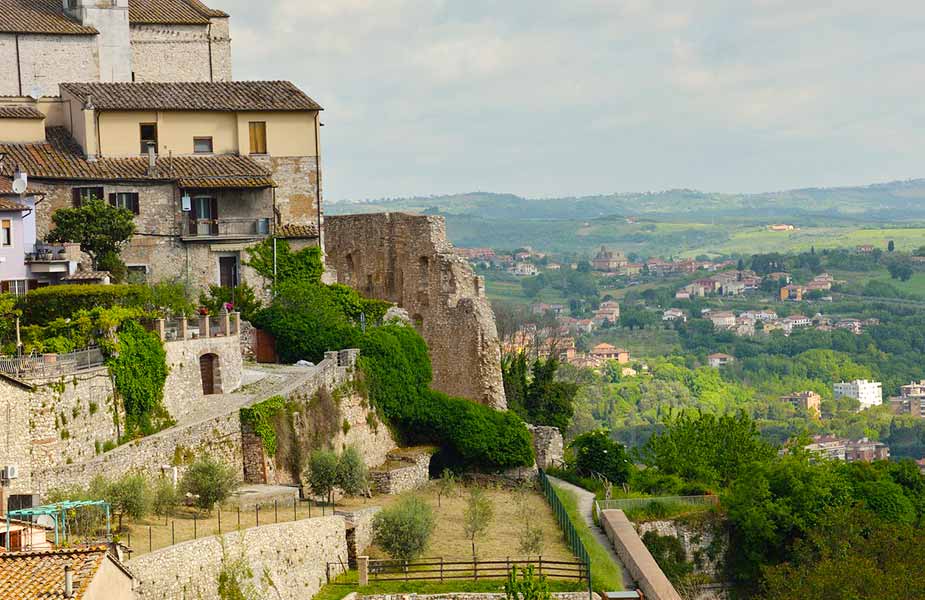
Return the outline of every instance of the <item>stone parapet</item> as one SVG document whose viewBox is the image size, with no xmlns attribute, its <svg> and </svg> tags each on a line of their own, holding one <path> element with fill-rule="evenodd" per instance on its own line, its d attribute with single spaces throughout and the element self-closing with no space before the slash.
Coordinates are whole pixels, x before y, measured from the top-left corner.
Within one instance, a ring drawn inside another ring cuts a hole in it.
<svg viewBox="0 0 925 600">
<path fill-rule="evenodd" d="M 254 582 L 265 597 L 312 598 L 326 582 L 326 568 L 328 563 L 347 564 L 346 525 L 343 516 L 331 516 L 263 526 L 182 543 L 132 559 L 125 564 L 140 583 L 138 591 L 141 600 L 172 598 L 198 598 L 204 600 L 219 600 L 217 580 L 224 556 L 231 560 L 242 556 L 254 574 Z M 275 583 L 275 590 L 269 589 L 263 574 Z"/>
<path fill-rule="evenodd" d="M 428 452 L 422 452 L 411 455 L 403 454 L 390 454 L 384 467 L 369 472 L 369 478 L 371 487 L 376 493 L 393 495 L 416 489 L 426 484 L 429 480 L 429 467 L 432 455 Z"/>
<path fill-rule="evenodd" d="M 637 583 L 647 600 L 682 600 L 680 596 L 659 566 L 622 510 L 602 510 L 601 515 L 601 525 L 623 564 Z"/>
</svg>

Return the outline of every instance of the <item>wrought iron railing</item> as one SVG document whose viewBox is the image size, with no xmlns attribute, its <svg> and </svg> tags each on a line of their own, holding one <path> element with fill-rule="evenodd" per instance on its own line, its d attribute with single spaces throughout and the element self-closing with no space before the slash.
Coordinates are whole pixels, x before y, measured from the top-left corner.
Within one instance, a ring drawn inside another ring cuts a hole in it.
<svg viewBox="0 0 925 600">
<path fill-rule="evenodd" d="M 0 356 L 0 372 L 22 379 L 37 379 L 65 375 L 103 365 L 105 358 L 100 348 L 92 347 L 84 350 L 61 354 L 39 354 L 35 353 L 20 357 Z"/>
<path fill-rule="evenodd" d="M 271 231 L 271 219 L 265 218 L 194 219 L 187 215 L 183 225 L 183 237 L 202 237 L 206 238 L 215 237 L 256 236 L 269 235 Z"/>
</svg>

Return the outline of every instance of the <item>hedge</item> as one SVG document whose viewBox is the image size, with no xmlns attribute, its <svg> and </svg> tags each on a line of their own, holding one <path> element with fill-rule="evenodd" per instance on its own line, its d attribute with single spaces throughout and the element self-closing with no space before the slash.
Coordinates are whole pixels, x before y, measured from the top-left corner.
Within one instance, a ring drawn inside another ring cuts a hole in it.
<svg viewBox="0 0 925 600">
<path fill-rule="evenodd" d="M 404 444 L 436 444 L 457 463 L 469 468 L 496 470 L 533 464 L 533 453 L 530 435 L 524 423 L 513 413 L 500 411 L 465 399 L 451 397 L 430 389 L 432 371 L 425 341 L 412 327 L 393 324 L 369 328 L 363 333 L 336 298 L 343 292 L 316 284 L 279 285 L 277 296 L 271 306 L 258 314 L 256 324 L 275 336 L 280 357 L 287 363 L 302 359 L 320 361 L 324 351 L 360 347 L 359 365 L 366 376 L 370 399 Z"/>
<path fill-rule="evenodd" d="M 90 310 L 97 307 L 128 306 L 139 306 L 143 304 L 148 294 L 147 287 L 139 285 L 77 285 L 50 286 L 30 291 L 17 301 L 17 308 L 21 310 L 23 325 L 43 325 L 59 318 L 65 319 L 70 318 L 80 310 Z"/>
</svg>

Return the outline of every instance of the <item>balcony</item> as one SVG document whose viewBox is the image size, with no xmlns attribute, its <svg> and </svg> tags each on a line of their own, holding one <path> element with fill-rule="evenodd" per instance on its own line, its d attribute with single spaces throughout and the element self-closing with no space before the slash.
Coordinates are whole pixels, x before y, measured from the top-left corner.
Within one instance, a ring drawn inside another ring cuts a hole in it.
<svg viewBox="0 0 925 600">
<path fill-rule="evenodd" d="M 69 262 L 78 259 L 69 253 L 68 248 L 63 245 L 53 245 L 37 244 L 33 252 L 26 253 L 25 257 L 25 261 L 29 266 L 30 271 L 34 273 L 69 273 Z"/>
<path fill-rule="evenodd" d="M 250 240 L 264 238 L 272 233 L 271 218 L 239 218 L 217 219 L 195 219 L 185 214 L 183 221 L 183 227 L 181 237 L 183 241 L 237 240 Z"/>
</svg>

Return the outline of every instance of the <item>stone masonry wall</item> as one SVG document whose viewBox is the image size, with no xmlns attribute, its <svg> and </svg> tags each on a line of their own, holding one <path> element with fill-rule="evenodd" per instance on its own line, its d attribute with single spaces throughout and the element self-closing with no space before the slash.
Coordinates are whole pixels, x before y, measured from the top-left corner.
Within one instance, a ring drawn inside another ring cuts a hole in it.
<svg viewBox="0 0 925 600">
<path fill-rule="evenodd" d="M 558 428 L 546 426 L 539 426 L 527 425 L 531 432 L 535 454 L 537 467 L 545 470 L 549 468 L 558 467 L 562 465 L 564 458 L 564 444 L 562 435 Z"/>
<path fill-rule="evenodd" d="M 261 597 L 310 598 L 326 583 L 326 563 L 347 563 L 346 524 L 342 516 L 330 516 L 257 527 L 219 537 L 215 536 L 178 544 L 128 561 L 126 566 L 140 582 L 138 590 L 141 600 L 159 600 L 165 598 L 195 598 L 203 600 L 218 600 L 217 577 L 221 567 L 223 552 L 232 560 L 243 555 L 254 574 L 254 582 L 263 593 Z M 275 584 L 276 592 L 269 590 L 261 580 L 265 570 Z"/>
<path fill-rule="evenodd" d="M 203 25 L 168 25 L 136 24 L 131 26 L 132 65 L 136 82 L 206 81 L 226 81 L 231 79 L 230 40 L 227 29 L 227 24 L 210 27 Z M 210 50 L 212 57 L 210 66 Z"/>
<path fill-rule="evenodd" d="M 35 382 L 35 391 L 30 395 L 29 410 L 29 435 L 32 446 L 32 468 L 37 472 L 76 462 L 90 460 L 100 453 L 106 442 L 115 443 L 118 439 L 119 432 L 113 412 L 117 411 L 118 423 L 124 423 L 124 411 L 121 404 L 114 401 L 113 387 L 106 366 L 55 379 Z"/>
<path fill-rule="evenodd" d="M 164 389 L 164 400 L 165 406 L 174 418 L 179 420 L 192 411 L 207 398 L 203 394 L 202 378 L 200 370 L 200 357 L 207 354 L 215 354 L 220 358 L 216 379 L 221 381 L 220 393 L 229 393 L 238 389 L 241 385 L 243 369 L 239 337 L 233 335 L 226 336 L 166 342 L 164 345 L 169 373 Z"/>
<path fill-rule="evenodd" d="M 685 551 L 688 561 L 693 563 L 695 573 L 706 576 L 710 581 L 719 581 L 723 580 L 724 559 L 729 546 L 728 532 L 721 521 L 710 515 L 699 515 L 688 518 L 647 522 L 635 524 L 641 538 L 647 531 L 653 531 L 662 536 L 670 536 L 678 539 Z"/>
<path fill-rule="evenodd" d="M 133 470 L 140 470 L 153 476 L 159 474 L 161 466 L 177 466 L 182 467 L 195 457 L 206 455 L 236 467 L 238 471 L 238 478 L 242 477 L 241 431 L 238 411 L 230 412 L 185 426 L 171 428 L 118 447 L 88 461 L 61 465 L 43 470 L 35 469 L 33 476 L 33 492 L 45 495 L 52 488 L 85 483 L 95 475 L 100 474 L 113 478 Z"/>
<path fill-rule="evenodd" d="M 433 384 L 436 389 L 501 409 L 506 407 L 501 373 L 499 341 L 493 313 L 484 293 L 484 283 L 464 260 L 456 255 L 446 237 L 444 220 L 440 217 L 393 213 L 328 216 L 324 228 L 327 262 L 336 270 L 339 282 L 355 288 L 365 295 L 394 302 L 408 311 L 415 326 L 427 342 L 433 367 Z"/>
<path fill-rule="evenodd" d="M 0 70 L 4 75 L 0 80 L 0 96 L 28 96 L 36 87 L 41 96 L 58 96 L 58 83 L 72 81 L 96 82 L 100 80 L 99 46 L 95 35 L 19 35 L 19 70 L 21 74 L 21 88 L 17 76 L 16 35 L 4 32 L 0 37 Z"/>
<path fill-rule="evenodd" d="M 318 225 L 319 172 L 317 158 L 310 156 L 301 157 L 251 156 L 253 160 L 271 172 L 273 179 L 277 184 L 276 193 L 276 204 L 280 224 Z"/>
<path fill-rule="evenodd" d="M 31 440 L 29 434 L 29 411 L 22 408 L 29 405 L 31 392 L 24 386 L 0 376 L 0 465 L 12 465 L 18 467 L 19 477 L 10 481 L 7 494 L 25 494 L 32 492 L 32 467 Z"/>
<path fill-rule="evenodd" d="M 386 468 L 374 470 L 369 473 L 370 487 L 378 494 L 396 495 L 421 487 L 429 481 L 429 468 L 432 455 L 426 451 L 412 456 L 390 456 Z M 394 463 L 402 464 L 408 466 L 395 466 Z"/>
<path fill-rule="evenodd" d="M 382 464 L 396 445 L 387 427 L 379 421 L 374 407 L 370 406 L 365 398 L 351 388 L 355 372 L 356 350 L 347 350 L 339 352 L 329 352 L 318 366 L 316 375 L 283 394 L 287 399 L 304 401 L 310 399 L 322 387 L 330 392 L 339 391 L 338 409 L 340 413 L 336 434 L 327 442 L 327 446 L 339 452 L 352 445 L 359 451 L 367 466 L 373 467 Z M 244 480 L 249 483 L 265 483 L 285 485 L 298 484 L 285 467 L 277 464 L 275 457 L 266 456 L 261 439 L 246 424 L 242 431 L 244 465 Z M 344 433 L 344 423 L 349 424 Z"/>
</svg>

